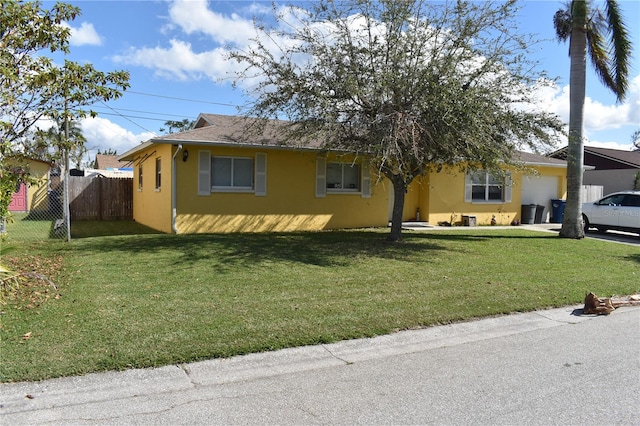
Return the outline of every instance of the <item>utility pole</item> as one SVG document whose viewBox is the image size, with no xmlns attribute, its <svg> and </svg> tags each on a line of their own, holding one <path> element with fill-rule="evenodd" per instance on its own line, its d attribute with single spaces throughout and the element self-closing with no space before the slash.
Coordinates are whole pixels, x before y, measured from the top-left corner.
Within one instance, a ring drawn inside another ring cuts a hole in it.
<svg viewBox="0 0 640 426">
<path fill-rule="evenodd" d="M 64 135 L 65 139 L 64 148 L 64 158 L 65 166 L 63 188 L 64 193 L 63 198 L 63 212 L 65 224 L 67 242 L 70 242 L 71 238 L 70 231 L 70 222 L 69 199 L 69 180 L 70 176 L 69 167 L 69 130 L 68 107 L 67 93 L 65 93 L 64 123 L 65 129 Z"/>
</svg>

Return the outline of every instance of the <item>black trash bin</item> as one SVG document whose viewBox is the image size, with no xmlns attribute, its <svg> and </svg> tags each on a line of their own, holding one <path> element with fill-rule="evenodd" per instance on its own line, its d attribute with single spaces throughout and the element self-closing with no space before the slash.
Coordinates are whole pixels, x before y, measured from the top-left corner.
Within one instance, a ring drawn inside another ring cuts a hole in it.
<svg viewBox="0 0 640 426">
<path fill-rule="evenodd" d="M 562 223 L 563 219 L 566 202 L 565 200 L 555 199 L 551 199 L 552 207 L 552 216 L 550 222 L 555 223 Z"/>
<path fill-rule="evenodd" d="M 534 204 L 530 204 L 526 205 L 522 205 L 521 208 L 521 223 L 524 224 L 534 224 L 535 217 L 536 213 L 536 205 Z"/>
<path fill-rule="evenodd" d="M 48 195 L 49 213 L 54 215 L 62 213 L 62 195 L 59 191 L 53 190 L 48 190 Z"/>
<path fill-rule="evenodd" d="M 539 224 L 543 223 L 543 218 L 545 206 L 541 205 L 537 205 L 536 208 L 535 216 L 535 220 L 534 222 L 535 224 Z"/>
</svg>

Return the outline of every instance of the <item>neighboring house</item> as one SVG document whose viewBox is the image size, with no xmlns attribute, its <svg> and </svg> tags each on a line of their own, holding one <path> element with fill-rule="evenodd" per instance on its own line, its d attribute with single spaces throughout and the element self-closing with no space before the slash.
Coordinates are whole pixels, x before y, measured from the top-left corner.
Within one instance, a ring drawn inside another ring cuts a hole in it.
<svg viewBox="0 0 640 426">
<path fill-rule="evenodd" d="M 31 176 L 36 178 L 37 182 L 33 184 L 27 184 L 22 182 L 18 185 L 9 205 L 9 212 L 48 212 L 50 208 L 50 190 L 56 190 L 59 185 L 59 179 L 51 173 L 52 164 L 48 162 L 35 159 L 26 158 L 15 162 L 8 158 L 8 163 L 21 164 L 24 169 L 28 170 Z"/>
<path fill-rule="evenodd" d="M 133 167 L 131 161 L 122 161 L 118 159 L 118 155 L 97 154 L 92 168 L 85 168 L 83 176 L 98 176 L 116 178 L 133 178 Z"/>
<path fill-rule="evenodd" d="M 200 114 L 192 130 L 151 139 L 123 154 L 119 159 L 133 162 L 134 175 L 133 218 L 138 222 L 164 232 L 186 233 L 300 231 L 388 226 L 392 201 L 392 187 L 387 179 L 378 179 L 367 158 L 343 152 L 325 152 L 319 145 L 285 146 L 279 142 L 276 131 L 281 122 L 270 122 L 261 136 L 253 137 L 244 132 L 248 119 L 240 117 L 209 114 Z M 462 222 L 462 216 L 474 215 L 478 224 L 490 224 L 493 217 L 499 224 L 508 224 L 520 217 L 521 203 L 548 203 L 551 199 L 562 198 L 566 191 L 566 162 L 532 154 L 521 153 L 521 161 L 529 167 L 530 176 L 514 169 L 510 175 L 510 185 L 505 185 L 482 170 L 473 174 L 434 172 L 415 180 L 407 191 L 403 220 L 414 220 L 419 207 L 421 220 L 435 224 L 442 221 Z M 527 199 L 523 198 L 522 191 L 527 191 Z"/>
<path fill-rule="evenodd" d="M 130 169 L 132 166 L 132 161 L 127 161 L 119 160 L 119 156 L 117 155 L 97 154 L 92 168 L 101 170 L 122 169 Z"/>
<path fill-rule="evenodd" d="M 583 177 L 583 185 L 602 185 L 604 194 L 626 190 L 639 189 L 634 187 L 640 179 L 640 151 L 628 151 L 584 146 L 584 162 L 585 166 L 591 166 L 591 169 L 586 168 Z M 566 160 L 567 148 L 565 147 L 548 155 L 551 157 Z"/>
</svg>

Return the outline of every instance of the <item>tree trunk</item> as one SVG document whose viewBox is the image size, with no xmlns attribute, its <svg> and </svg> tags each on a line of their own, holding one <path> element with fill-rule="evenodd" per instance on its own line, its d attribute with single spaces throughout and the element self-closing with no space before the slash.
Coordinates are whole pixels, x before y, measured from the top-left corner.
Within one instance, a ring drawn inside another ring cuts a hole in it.
<svg viewBox="0 0 640 426">
<path fill-rule="evenodd" d="M 402 175 L 393 175 L 389 177 L 393 185 L 394 197 L 394 201 L 392 213 L 391 232 L 387 239 L 390 242 L 401 241 L 402 221 L 405 197 L 407 185 L 404 180 Z"/>
<path fill-rule="evenodd" d="M 578 239 L 584 238 L 584 230 L 582 216 L 582 191 L 584 158 L 583 149 L 583 131 L 584 109 L 586 77 L 586 32 L 584 24 L 575 26 L 571 32 L 570 47 L 570 109 L 569 132 L 567 155 L 567 197 L 560 237 Z"/>
</svg>

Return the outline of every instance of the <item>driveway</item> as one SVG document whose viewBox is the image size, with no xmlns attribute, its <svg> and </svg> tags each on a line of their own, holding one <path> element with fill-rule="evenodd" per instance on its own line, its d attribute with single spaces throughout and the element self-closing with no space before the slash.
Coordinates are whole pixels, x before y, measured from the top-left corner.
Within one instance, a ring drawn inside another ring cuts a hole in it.
<svg viewBox="0 0 640 426">
<path fill-rule="evenodd" d="M 402 229 L 417 231 L 432 231 L 451 230 L 472 232 L 476 230 L 497 229 L 527 229 L 537 231 L 558 233 L 563 225 L 554 223 L 546 223 L 530 225 L 510 226 L 499 226 L 489 227 L 485 226 L 469 227 L 463 227 L 459 226 L 453 227 L 431 226 L 425 223 L 417 222 L 405 222 Z M 604 233 L 592 232 L 586 233 L 586 238 L 590 238 L 619 243 L 632 245 L 640 247 L 640 236 L 637 234 L 614 231 L 608 231 Z"/>
</svg>

